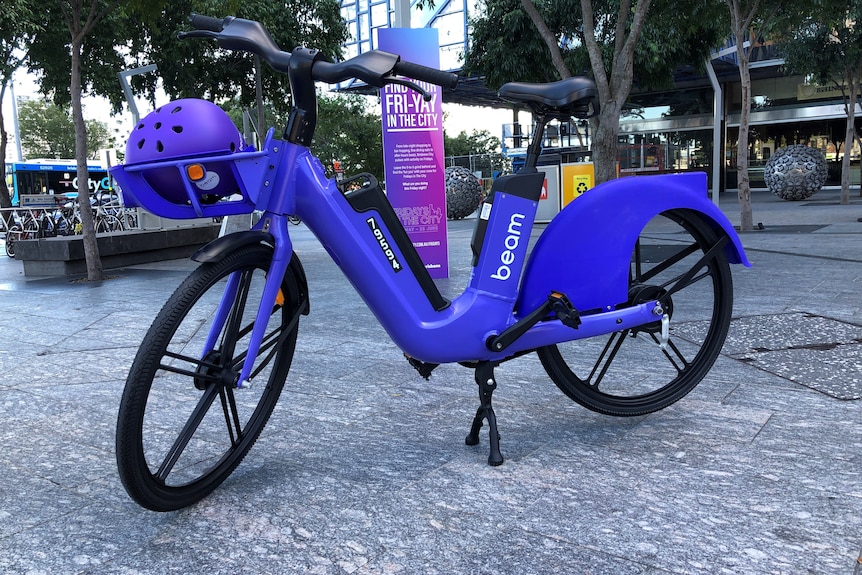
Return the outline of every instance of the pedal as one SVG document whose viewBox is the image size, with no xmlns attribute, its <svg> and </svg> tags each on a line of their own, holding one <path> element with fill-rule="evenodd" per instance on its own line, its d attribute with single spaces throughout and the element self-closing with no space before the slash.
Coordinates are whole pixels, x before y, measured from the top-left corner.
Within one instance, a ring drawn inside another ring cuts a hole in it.
<svg viewBox="0 0 862 575">
<path fill-rule="evenodd" d="M 582 323 L 578 312 L 565 295 L 558 292 L 551 292 L 547 299 L 542 305 L 495 337 L 491 337 L 486 343 L 487 348 L 496 352 L 504 350 L 536 324 L 545 319 L 551 313 L 565 325 L 574 329 Z"/>
<path fill-rule="evenodd" d="M 566 295 L 558 292 L 552 292 L 548 297 L 551 309 L 557 319 L 567 326 L 576 329 L 582 323 L 577 310 L 568 299 Z"/>
<path fill-rule="evenodd" d="M 408 362 L 424 379 L 429 380 L 433 370 L 440 364 L 423 362 L 406 354 L 404 354 Z"/>
</svg>

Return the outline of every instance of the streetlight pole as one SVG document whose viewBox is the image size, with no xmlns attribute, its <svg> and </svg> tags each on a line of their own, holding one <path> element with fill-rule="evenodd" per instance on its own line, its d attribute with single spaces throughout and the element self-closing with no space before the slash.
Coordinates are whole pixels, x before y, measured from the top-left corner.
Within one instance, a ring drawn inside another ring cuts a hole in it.
<svg viewBox="0 0 862 575">
<path fill-rule="evenodd" d="M 149 65 L 120 72 L 117 74 L 127 101 L 135 124 L 137 124 L 140 118 L 136 103 L 131 88 L 129 78 L 135 75 L 142 74 L 154 71 L 158 68 L 155 63 Z"/>
</svg>

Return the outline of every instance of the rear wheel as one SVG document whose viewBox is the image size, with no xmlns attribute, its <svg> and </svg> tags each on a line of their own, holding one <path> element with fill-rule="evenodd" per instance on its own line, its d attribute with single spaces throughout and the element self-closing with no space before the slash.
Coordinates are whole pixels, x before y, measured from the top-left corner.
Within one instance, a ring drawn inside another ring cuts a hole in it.
<svg viewBox="0 0 862 575">
<path fill-rule="evenodd" d="M 162 309 L 143 341 L 129 373 L 120 406 L 117 427 L 117 458 L 120 477 L 129 495 L 142 506 L 157 511 L 170 511 L 193 504 L 209 494 L 230 475 L 257 439 L 268 420 L 283 387 L 295 349 L 299 315 L 305 303 L 296 277 L 289 269 L 282 283 L 280 298 L 272 311 L 248 389 L 235 387 L 247 350 L 272 250 L 257 244 L 239 250 L 218 262 L 201 264 L 177 289 Z M 215 312 L 224 296 L 230 307 L 213 346 L 204 344 L 209 335 Z"/>
<path fill-rule="evenodd" d="M 634 248 L 630 270 L 629 305 L 658 300 L 668 317 L 667 340 L 663 342 L 661 321 L 599 337 L 546 347 L 537 351 L 542 364 L 556 385 L 569 397 L 588 409 L 615 416 L 635 416 L 659 410 L 681 399 L 703 379 L 719 354 L 728 331 L 732 308 L 732 285 L 730 269 L 724 250 L 727 236 L 720 236 L 695 213 L 685 210 L 674 210 L 657 215 L 643 230 Z"/>
<path fill-rule="evenodd" d="M 14 258 L 15 252 L 15 244 L 21 235 L 22 229 L 19 224 L 15 224 L 8 229 L 5 238 L 5 250 L 8 257 Z"/>
</svg>

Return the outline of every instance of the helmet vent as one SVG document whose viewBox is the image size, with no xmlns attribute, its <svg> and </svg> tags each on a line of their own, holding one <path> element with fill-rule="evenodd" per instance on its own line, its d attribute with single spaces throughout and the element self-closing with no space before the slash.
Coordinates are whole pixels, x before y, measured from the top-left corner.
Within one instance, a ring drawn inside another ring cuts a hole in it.
<svg viewBox="0 0 862 575">
<path fill-rule="evenodd" d="M 125 160 L 127 164 L 141 164 L 186 158 L 196 158 L 226 154 L 234 154 L 244 149 L 246 145 L 232 120 L 223 109 L 210 101 L 198 99 L 182 99 L 163 105 L 136 122 L 132 137 L 127 142 Z M 229 182 L 215 182 L 218 194 L 227 189 Z M 186 197 L 185 189 L 179 189 L 176 194 Z M 217 193 L 208 189 L 207 194 Z M 177 170 L 167 169 L 171 174 Z"/>
</svg>

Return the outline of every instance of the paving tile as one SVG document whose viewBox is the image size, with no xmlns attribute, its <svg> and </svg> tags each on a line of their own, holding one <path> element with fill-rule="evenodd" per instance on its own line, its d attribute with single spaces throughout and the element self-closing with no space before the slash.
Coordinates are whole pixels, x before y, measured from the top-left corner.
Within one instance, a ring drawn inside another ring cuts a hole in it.
<svg viewBox="0 0 862 575">
<path fill-rule="evenodd" d="M 456 365 L 439 366 L 427 382 L 412 369 L 304 226 L 291 229 L 311 287 L 311 315 L 302 319 L 296 357 L 280 401 L 260 439 L 234 473 L 212 495 L 187 509 L 163 514 L 143 510 L 126 495 L 115 467 L 114 440 L 118 403 L 137 346 L 170 293 L 197 264 L 186 261 L 157 262 L 110 272 L 111 279 L 94 283 L 22 276 L 20 261 L 0 259 L 0 401 L 0 573 L 119 574 L 181 573 L 466 574 L 750 575 L 853 572 L 862 548 L 862 403 L 858 393 L 862 273 L 862 230 L 847 224 L 846 212 L 822 202 L 790 203 L 759 198 L 754 211 L 768 231 L 742 235 L 754 268 L 734 267 L 734 319 L 723 352 L 703 381 L 682 400 L 661 412 L 630 418 L 611 417 L 588 411 L 560 393 L 533 353 L 497 367 L 495 401 L 505 464 L 488 467 L 487 425 L 482 428 L 478 447 L 463 444 L 479 400 L 472 370 Z M 451 222 L 453 277 L 438 283 L 446 297 L 456 297 L 467 281 L 472 221 Z M 651 369 L 646 361 L 626 374 L 635 379 Z M 723 198 L 721 207 L 734 219 L 737 206 Z"/>
</svg>

